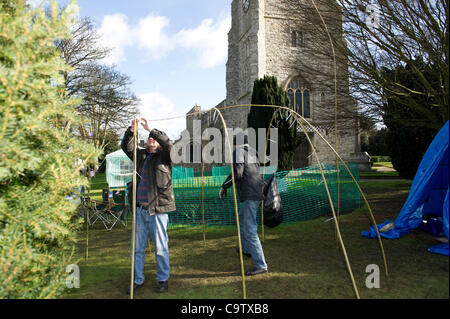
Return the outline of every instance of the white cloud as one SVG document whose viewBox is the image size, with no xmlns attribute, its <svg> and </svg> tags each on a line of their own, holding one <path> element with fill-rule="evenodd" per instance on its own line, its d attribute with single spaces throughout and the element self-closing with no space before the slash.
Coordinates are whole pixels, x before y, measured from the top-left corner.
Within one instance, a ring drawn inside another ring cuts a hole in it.
<svg viewBox="0 0 450 319">
<path fill-rule="evenodd" d="M 141 48 L 146 49 L 151 57 L 156 58 L 160 58 L 166 55 L 167 53 L 175 48 L 175 44 L 173 40 L 169 36 L 165 34 L 164 30 L 169 24 L 169 20 L 165 17 L 159 16 L 149 15 L 140 21 L 138 25 L 133 31 L 137 45 Z"/>
<path fill-rule="evenodd" d="M 139 96 L 140 102 L 138 106 L 141 116 L 149 120 L 149 124 L 150 128 L 156 128 L 164 132 L 173 140 L 177 139 L 179 135 L 186 127 L 185 115 L 176 112 L 174 105 L 167 97 L 158 92 L 152 92 L 150 93 L 146 93 Z M 178 117 L 168 120 L 158 121 L 162 119 L 172 118 L 173 117 Z"/>
<path fill-rule="evenodd" d="M 104 61 L 105 64 L 117 64 L 125 60 L 124 51 L 125 47 L 133 44 L 132 34 L 127 22 L 127 17 L 122 14 L 115 14 L 113 15 L 108 15 L 104 17 L 100 28 L 98 31 L 101 36 L 101 45 L 108 48 L 111 48 L 111 51 Z"/>
<path fill-rule="evenodd" d="M 170 22 L 167 17 L 150 14 L 139 20 L 137 24 L 133 26 L 129 24 L 125 15 L 121 14 L 105 15 L 99 31 L 102 37 L 102 44 L 113 49 L 112 53 L 105 62 L 107 64 L 116 64 L 125 60 L 125 47 L 136 47 L 144 51 L 149 59 L 159 59 L 166 56 L 169 53 L 179 47 L 187 50 L 191 50 L 195 53 L 196 57 L 194 62 L 196 66 L 203 68 L 208 68 L 213 67 L 225 61 L 228 49 L 227 34 L 231 25 L 231 16 L 220 19 L 215 23 L 213 19 L 206 19 L 202 21 L 198 27 L 191 29 L 183 29 L 173 35 L 167 34 L 166 30 Z"/>
<path fill-rule="evenodd" d="M 215 24 L 212 19 L 204 19 L 196 29 L 182 29 L 176 36 L 178 42 L 182 47 L 195 50 L 198 56 L 196 63 L 197 66 L 204 68 L 208 68 L 213 67 L 221 63 L 226 59 L 228 50 L 227 34 L 231 26 L 231 17 L 228 16 Z"/>
</svg>

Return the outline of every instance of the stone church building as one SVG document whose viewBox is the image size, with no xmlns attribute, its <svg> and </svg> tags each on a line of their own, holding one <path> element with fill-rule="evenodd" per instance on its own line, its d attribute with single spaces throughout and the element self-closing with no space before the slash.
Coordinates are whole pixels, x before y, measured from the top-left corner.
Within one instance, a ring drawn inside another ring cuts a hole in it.
<svg viewBox="0 0 450 319">
<path fill-rule="evenodd" d="M 330 117 L 335 111 L 333 78 L 334 72 L 332 55 L 319 55 L 320 50 L 331 52 L 330 43 L 327 37 L 316 35 L 314 21 L 310 19 L 312 11 L 303 7 L 311 1 L 299 0 L 232 0 L 231 8 L 232 18 L 232 25 L 228 35 L 228 60 L 226 66 L 226 99 L 218 104 L 216 108 L 235 105 L 247 105 L 251 103 L 253 85 L 254 81 L 267 75 L 276 77 L 279 83 L 288 93 L 292 107 L 296 107 L 301 115 L 315 126 L 324 137 L 334 146 L 334 122 Z M 349 95 L 348 68 L 342 66 L 336 71 L 340 75 L 339 84 L 339 105 L 345 104 L 345 109 L 354 115 L 343 117 L 338 122 L 338 153 L 348 162 L 367 163 L 367 159 L 360 151 L 358 122 L 356 118 L 356 104 Z M 250 106 L 221 110 L 228 128 L 246 128 Z M 202 113 L 201 106 L 195 106 L 187 113 L 186 126 L 192 137 L 193 119 L 202 120 L 202 130 L 209 126 L 221 127 L 220 120 L 212 123 L 210 114 Z M 310 144 L 306 141 L 296 149 L 294 168 L 298 168 L 316 164 Z M 335 163 L 335 155 L 317 134 L 307 129 L 321 161 L 325 163 Z M 333 36 L 342 37 L 342 19 L 335 19 L 339 25 L 332 28 Z"/>
</svg>

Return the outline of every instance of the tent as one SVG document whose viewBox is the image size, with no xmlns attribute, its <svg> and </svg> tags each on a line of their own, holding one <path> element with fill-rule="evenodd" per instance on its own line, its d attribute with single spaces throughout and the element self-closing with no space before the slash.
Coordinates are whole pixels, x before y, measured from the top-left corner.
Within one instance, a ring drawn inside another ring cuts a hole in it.
<svg viewBox="0 0 450 319">
<path fill-rule="evenodd" d="M 106 155 L 106 178 L 109 188 L 121 188 L 125 187 L 128 182 L 132 181 L 133 167 L 133 163 L 124 152 L 121 148 L 120 150 L 114 152 Z"/>
<path fill-rule="evenodd" d="M 449 172 L 449 123 L 448 121 L 438 133 L 430 145 L 421 162 L 412 183 L 408 197 L 399 214 L 393 223 L 388 220 L 378 226 L 381 237 L 393 239 L 398 238 L 418 227 L 424 228 L 427 222 L 427 217 L 433 216 L 428 226 L 434 228 L 439 227 L 439 230 L 433 232 L 438 233 L 442 232 L 448 239 L 449 235 L 448 208 Z M 429 248 L 430 252 L 449 255 L 449 247 L 448 242 Z M 360 235 L 370 238 L 377 238 L 375 226 L 372 226 L 369 231 L 363 231 Z"/>
</svg>

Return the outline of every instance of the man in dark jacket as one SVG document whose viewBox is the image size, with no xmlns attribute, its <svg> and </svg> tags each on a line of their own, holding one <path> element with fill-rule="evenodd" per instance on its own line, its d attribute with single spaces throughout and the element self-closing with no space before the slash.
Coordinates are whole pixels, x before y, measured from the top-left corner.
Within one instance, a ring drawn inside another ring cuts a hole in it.
<svg viewBox="0 0 450 319">
<path fill-rule="evenodd" d="M 168 213 L 176 210 L 172 181 L 172 165 L 170 157 L 170 151 L 173 145 L 166 134 L 155 129 L 150 130 L 147 120 L 142 118 L 142 127 L 149 132 L 146 149 L 138 148 L 136 156 L 137 185 L 136 196 L 136 232 L 134 278 L 133 290 L 135 290 L 142 286 L 144 282 L 145 251 L 149 236 L 154 244 L 157 267 L 156 277 L 159 291 L 164 292 L 168 290 L 168 281 L 170 269 L 167 228 L 169 219 Z M 137 123 L 133 120 L 131 125 L 126 132 L 120 146 L 130 159 L 134 161 L 134 132 L 137 128 Z"/>
<path fill-rule="evenodd" d="M 244 255 L 252 258 L 254 267 L 250 270 L 246 271 L 245 275 L 249 276 L 266 273 L 268 270 L 263 251 L 258 235 L 256 217 L 257 210 L 260 206 L 263 199 L 263 187 L 264 183 L 260 173 L 260 167 L 256 150 L 249 145 L 247 135 L 238 135 L 234 139 L 233 144 L 235 147 L 233 154 L 233 168 L 236 188 L 240 200 L 242 204 L 238 214 L 239 216 L 240 232 L 242 243 L 242 248 Z M 221 199 L 226 194 L 227 189 L 232 186 L 232 175 L 230 174 L 223 184 L 219 195 Z"/>
</svg>

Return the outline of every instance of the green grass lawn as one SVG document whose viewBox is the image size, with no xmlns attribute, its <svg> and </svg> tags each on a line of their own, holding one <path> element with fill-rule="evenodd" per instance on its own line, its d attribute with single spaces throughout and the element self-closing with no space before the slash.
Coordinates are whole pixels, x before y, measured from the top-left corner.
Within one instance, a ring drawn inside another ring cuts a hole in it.
<svg viewBox="0 0 450 319">
<path fill-rule="evenodd" d="M 372 171 L 366 172 L 360 172 L 360 178 L 381 178 L 385 177 L 388 178 L 392 178 L 396 177 L 400 178 L 400 177 L 397 171 L 389 171 L 377 170 L 376 168 L 384 167 L 393 169 L 393 166 L 391 162 L 376 162 L 374 163 L 373 164 Z"/>
<path fill-rule="evenodd" d="M 393 168 L 393 166 L 391 162 L 377 162 L 373 163 L 373 166 L 382 166 L 390 168 Z"/>
<path fill-rule="evenodd" d="M 360 179 L 371 178 L 381 178 L 379 179 L 386 178 L 401 178 L 398 173 L 397 171 L 374 171 L 372 172 L 364 172 L 359 174 Z"/>
<path fill-rule="evenodd" d="M 355 297 L 341 249 L 337 247 L 334 225 L 328 215 L 308 221 L 281 225 L 273 229 L 265 228 L 265 238 L 262 244 L 269 269 L 267 274 L 246 278 L 247 298 L 277 298 L 292 299 L 309 298 L 326 299 Z M 449 298 L 449 257 L 426 252 L 429 247 L 439 243 L 436 239 L 418 229 L 398 240 L 383 240 L 390 275 L 385 277 L 383 263 L 377 240 L 363 238 L 360 234 L 362 230 L 368 230 L 370 226 L 367 209 L 363 207 L 340 216 L 341 232 L 361 298 Z M 204 242 L 202 227 L 187 229 L 169 229 L 171 268 L 168 294 L 156 293 L 155 270 L 156 266 L 153 245 L 146 259 L 145 271 L 146 282 L 143 288 L 136 293 L 135 298 L 186 298 L 193 299 L 224 298 L 229 299 L 242 298 L 242 283 L 239 258 L 235 251 L 237 236 L 235 226 L 206 228 L 206 242 Z M 89 230 L 89 259 L 85 260 L 86 230 L 79 230 L 76 255 L 80 269 L 80 288 L 66 291 L 65 298 L 129 298 L 125 291 L 130 281 L 130 248 L 131 226 L 125 227 L 121 225 L 109 232 L 97 225 Z M 386 219 L 394 220 L 408 195 L 410 180 L 394 181 L 369 181 L 361 183 L 379 224 Z M 366 267 L 370 264 L 380 265 L 380 289 L 369 289 L 365 287 Z M 93 180 L 92 192 L 101 191 L 102 185 L 101 176 Z M 250 259 L 244 257 L 245 269 L 252 267 Z"/>
</svg>

